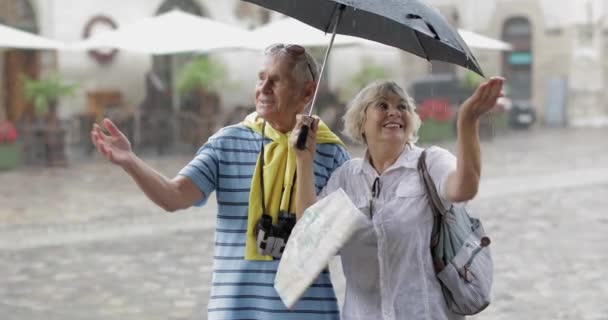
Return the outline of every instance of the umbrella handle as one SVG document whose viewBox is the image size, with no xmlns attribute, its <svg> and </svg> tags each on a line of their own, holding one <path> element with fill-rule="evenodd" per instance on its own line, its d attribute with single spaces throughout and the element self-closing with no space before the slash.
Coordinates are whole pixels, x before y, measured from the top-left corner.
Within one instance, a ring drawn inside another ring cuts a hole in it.
<svg viewBox="0 0 608 320">
<path fill-rule="evenodd" d="M 296 144 L 296 148 L 300 150 L 305 150 L 306 148 L 306 143 L 309 130 L 309 126 L 307 125 L 303 125 L 300 129 L 300 131 L 298 135 Z"/>
</svg>

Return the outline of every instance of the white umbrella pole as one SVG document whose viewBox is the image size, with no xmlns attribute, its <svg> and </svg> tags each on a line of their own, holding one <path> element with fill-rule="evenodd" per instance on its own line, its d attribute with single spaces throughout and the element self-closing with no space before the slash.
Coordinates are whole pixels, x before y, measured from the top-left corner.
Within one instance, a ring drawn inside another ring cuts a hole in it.
<svg viewBox="0 0 608 320">
<path fill-rule="evenodd" d="M 323 62 L 315 90 L 308 115 L 311 116 L 313 112 L 317 96 L 319 90 L 319 86 L 323 77 L 326 64 L 335 39 L 337 28 L 340 22 L 341 18 L 344 8 L 345 7 L 341 6 L 338 14 L 335 20 L 333 27 L 332 34 L 328 48 L 327 48 Z"/>
<path fill-rule="evenodd" d="M 171 73 L 172 101 L 172 115 L 173 113 L 172 122 L 172 136 L 173 142 L 172 144 L 174 148 L 180 143 L 179 134 L 179 123 L 180 125 L 179 117 L 181 97 L 178 91 L 177 74 L 178 76 L 177 63 L 177 53 L 170 54 Z"/>
</svg>

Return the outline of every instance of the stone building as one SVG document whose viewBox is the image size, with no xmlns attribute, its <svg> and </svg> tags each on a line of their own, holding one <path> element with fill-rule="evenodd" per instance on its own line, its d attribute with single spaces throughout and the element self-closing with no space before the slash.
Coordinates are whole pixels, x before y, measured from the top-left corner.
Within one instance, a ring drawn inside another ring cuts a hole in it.
<svg viewBox="0 0 608 320">
<path fill-rule="evenodd" d="M 600 125 L 608 120 L 607 93 L 602 89 L 604 76 L 608 70 L 608 60 L 602 58 L 608 42 L 608 23 L 605 18 L 608 6 L 601 0 L 429 0 L 456 26 L 511 43 L 515 49 L 510 52 L 476 51 L 476 56 L 487 75 L 502 75 L 507 78 L 510 96 L 515 100 L 528 101 L 535 107 L 543 124 Z M 0 62 L 0 105 L 10 119 L 17 120 L 30 112 L 23 98 L 18 78 L 21 73 L 37 76 L 57 72 L 68 80 L 80 84 L 76 94 L 61 101 L 60 114 L 67 119 L 96 105 L 117 103 L 136 114 L 149 91 L 150 85 L 171 95 L 174 74 L 170 70 L 176 70 L 192 59 L 191 55 L 154 57 L 126 52 L 98 51 L 94 53 L 61 51 L 3 50 Z M 75 42 L 104 29 L 128 24 L 175 8 L 246 28 L 251 28 L 281 16 L 238 0 L 110 0 L 93 2 L 77 0 L 0 0 L 0 22 L 65 42 Z M 433 74 L 456 74 L 459 78 L 465 74 L 462 68 L 439 63 L 430 64 L 418 57 L 395 50 L 380 50 L 372 48 L 343 48 L 333 51 L 327 77 L 331 90 L 339 91 L 358 70 L 355 66 L 367 61 L 383 66 L 389 76 L 406 86 L 413 80 Z M 259 52 L 227 52 L 216 58 L 226 65 L 233 85 L 218 94 L 223 106 L 227 108 L 252 104 L 252 94 L 255 72 L 252 68 L 262 58 Z M 177 36 L 187 36 L 196 41 L 196 32 Z M 155 80 L 148 79 L 151 70 Z"/>
<path fill-rule="evenodd" d="M 528 101 L 534 106 L 542 123 L 549 125 L 592 126 L 608 125 L 608 96 L 603 87 L 603 80 L 608 71 L 608 61 L 604 58 L 604 52 L 608 47 L 608 3 L 603 0 L 429 0 L 457 26 L 511 43 L 515 49 L 510 52 L 499 52 L 479 51 L 475 54 L 487 75 L 501 75 L 506 78 L 510 97 L 516 100 Z M 428 66 L 416 62 L 414 57 L 402 55 L 403 74 L 409 79 L 429 73 Z M 433 68 L 432 72 L 463 72 L 449 65 L 447 68 Z"/>
</svg>

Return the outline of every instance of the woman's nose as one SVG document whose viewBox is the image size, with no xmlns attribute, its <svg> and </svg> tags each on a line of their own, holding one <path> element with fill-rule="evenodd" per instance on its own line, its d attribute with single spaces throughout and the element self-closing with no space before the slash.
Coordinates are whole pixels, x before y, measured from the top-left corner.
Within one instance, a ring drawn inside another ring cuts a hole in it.
<svg viewBox="0 0 608 320">
<path fill-rule="evenodd" d="M 390 116 L 395 116 L 400 115 L 401 112 L 400 111 L 397 107 L 393 106 L 389 106 L 387 109 L 387 115 Z"/>
</svg>

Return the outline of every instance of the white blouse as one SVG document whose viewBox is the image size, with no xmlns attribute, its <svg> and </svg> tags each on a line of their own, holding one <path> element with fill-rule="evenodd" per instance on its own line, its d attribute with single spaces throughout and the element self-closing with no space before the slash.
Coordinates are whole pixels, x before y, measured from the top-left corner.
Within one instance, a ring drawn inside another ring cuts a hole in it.
<svg viewBox="0 0 608 320">
<path fill-rule="evenodd" d="M 408 145 L 395 163 L 380 176 L 370 164 L 368 156 L 348 161 L 336 170 L 320 194 L 320 198 L 340 188 L 346 192 L 353 202 L 368 219 L 358 229 L 340 252 L 346 283 L 346 291 L 342 319 L 384 319 L 431 320 L 464 319 L 448 310 L 438 281 L 433 268 L 429 248 L 433 217 L 425 195 L 424 185 L 417 172 L 417 162 L 423 148 Z M 456 158 L 447 150 L 437 147 L 427 149 L 427 167 L 440 196 L 445 200 L 445 181 L 449 173 L 456 169 Z M 372 197 L 372 188 L 377 178 L 376 197 Z"/>
</svg>

